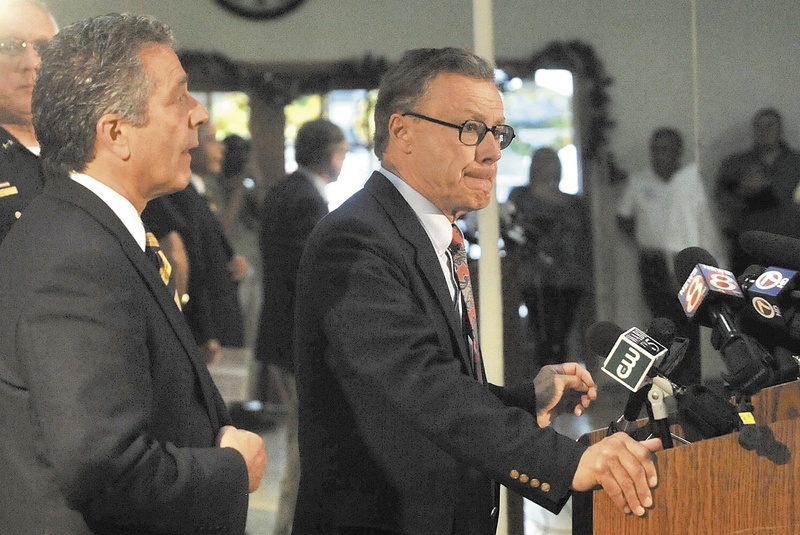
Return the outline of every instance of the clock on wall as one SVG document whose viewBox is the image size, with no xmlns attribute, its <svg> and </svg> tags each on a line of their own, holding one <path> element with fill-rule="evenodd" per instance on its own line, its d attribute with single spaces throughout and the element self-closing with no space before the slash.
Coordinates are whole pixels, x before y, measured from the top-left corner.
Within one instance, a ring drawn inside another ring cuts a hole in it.
<svg viewBox="0 0 800 535">
<path fill-rule="evenodd" d="M 304 0 L 216 0 L 218 4 L 238 15 L 255 19 L 269 19 L 278 17 L 287 13 L 299 6 Z"/>
</svg>

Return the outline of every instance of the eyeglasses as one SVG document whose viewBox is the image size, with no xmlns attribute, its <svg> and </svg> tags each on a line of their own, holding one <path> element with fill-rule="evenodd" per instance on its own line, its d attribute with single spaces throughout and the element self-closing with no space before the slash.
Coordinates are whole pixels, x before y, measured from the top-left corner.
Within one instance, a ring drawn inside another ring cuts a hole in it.
<svg viewBox="0 0 800 535">
<path fill-rule="evenodd" d="M 508 125 L 497 125 L 491 128 L 481 121 L 473 120 L 468 120 L 460 125 L 443 121 L 421 114 L 413 112 L 405 112 L 401 116 L 410 116 L 437 124 L 454 128 L 459 130 L 459 141 L 463 144 L 469 146 L 476 146 L 480 144 L 488 132 L 491 132 L 494 137 L 499 143 L 501 150 L 509 146 L 515 136 L 513 128 Z"/>
<path fill-rule="evenodd" d="M 49 41 L 50 40 L 44 39 L 31 41 L 27 41 L 16 38 L 6 38 L 0 42 L 0 54 L 12 57 L 17 57 L 22 55 L 28 47 L 32 47 L 40 57 Z"/>
</svg>

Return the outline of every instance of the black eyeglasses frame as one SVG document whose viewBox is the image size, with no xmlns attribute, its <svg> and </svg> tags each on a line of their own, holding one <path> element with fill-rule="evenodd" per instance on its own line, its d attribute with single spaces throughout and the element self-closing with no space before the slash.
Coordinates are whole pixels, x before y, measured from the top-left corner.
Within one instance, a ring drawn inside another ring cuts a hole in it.
<svg viewBox="0 0 800 535">
<path fill-rule="evenodd" d="M 454 128 L 459 130 L 459 141 L 466 146 L 477 146 L 482 142 L 488 132 L 492 132 L 493 136 L 500 142 L 500 150 L 504 149 L 508 147 L 515 136 L 513 127 L 503 124 L 490 127 L 481 121 L 471 119 L 466 121 L 460 125 L 433 118 L 426 115 L 415 112 L 403 112 L 401 116 L 410 116 L 444 126 Z M 477 123 L 484 127 L 483 131 L 478 133 L 478 140 L 474 143 L 467 143 L 462 140 L 462 136 L 464 129 L 468 123 Z M 508 141 L 504 143 L 500 141 L 499 136 L 505 133 L 508 134 Z M 497 129 L 503 129 L 501 132 Z"/>
</svg>

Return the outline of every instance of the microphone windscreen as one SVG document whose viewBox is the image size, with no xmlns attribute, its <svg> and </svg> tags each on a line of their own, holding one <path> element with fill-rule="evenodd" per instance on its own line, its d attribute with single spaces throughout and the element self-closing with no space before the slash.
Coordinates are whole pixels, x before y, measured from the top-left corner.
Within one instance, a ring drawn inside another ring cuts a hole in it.
<svg viewBox="0 0 800 535">
<path fill-rule="evenodd" d="M 715 267 L 718 267 L 718 263 L 711 253 L 699 247 L 689 247 L 680 251 L 676 256 L 674 262 L 674 271 L 678 281 L 681 285 L 688 278 L 694 268 L 698 264 L 702 264 Z"/>
<path fill-rule="evenodd" d="M 612 322 L 606 321 L 600 321 L 590 326 L 586 332 L 586 340 L 588 345 L 593 352 L 600 357 L 605 358 L 614 346 L 617 340 L 624 332 L 619 326 Z"/>
<path fill-rule="evenodd" d="M 650 336 L 665 347 L 669 348 L 673 342 L 677 333 L 677 328 L 674 322 L 668 318 L 662 317 L 656 317 L 651 322 L 646 332 Z"/>
<path fill-rule="evenodd" d="M 765 265 L 773 265 L 794 270 L 800 271 L 800 240 L 786 236 L 762 231 L 746 231 L 739 236 L 739 244 L 745 252 Z"/>
</svg>

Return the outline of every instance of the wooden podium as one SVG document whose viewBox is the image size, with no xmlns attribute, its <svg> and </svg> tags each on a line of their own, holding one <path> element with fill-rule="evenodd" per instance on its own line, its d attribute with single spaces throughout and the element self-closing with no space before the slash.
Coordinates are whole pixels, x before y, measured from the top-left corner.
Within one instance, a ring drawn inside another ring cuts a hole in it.
<svg viewBox="0 0 800 535">
<path fill-rule="evenodd" d="M 744 449 L 738 442 L 739 433 L 700 441 L 656 453 L 659 481 L 657 488 L 653 489 L 654 506 L 643 518 L 624 514 L 603 491 L 576 493 L 573 497 L 573 535 L 651 535 L 740 534 L 779 535 L 800 534 L 800 387 L 800 380 L 765 389 L 753 397 L 754 414 L 757 424 L 768 424 L 777 440 L 787 446 L 791 457 L 785 464 L 779 465 L 755 452 Z M 605 429 L 582 436 L 581 441 L 592 443 L 605 437 Z"/>
</svg>

